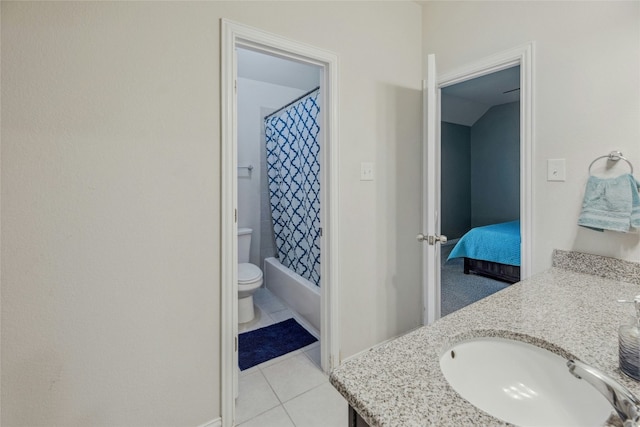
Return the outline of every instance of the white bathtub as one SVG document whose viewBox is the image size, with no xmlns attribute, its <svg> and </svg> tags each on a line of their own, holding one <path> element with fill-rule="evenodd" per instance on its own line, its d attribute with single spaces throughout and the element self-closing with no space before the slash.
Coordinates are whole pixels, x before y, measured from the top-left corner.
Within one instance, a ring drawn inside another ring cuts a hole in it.
<svg viewBox="0 0 640 427">
<path fill-rule="evenodd" d="M 270 257 L 264 260 L 264 275 L 265 287 L 275 295 L 282 300 L 296 313 L 303 319 L 297 319 L 305 322 L 319 333 L 321 321 L 321 301 L 320 288 L 291 270 L 281 264 L 277 258 Z"/>
</svg>

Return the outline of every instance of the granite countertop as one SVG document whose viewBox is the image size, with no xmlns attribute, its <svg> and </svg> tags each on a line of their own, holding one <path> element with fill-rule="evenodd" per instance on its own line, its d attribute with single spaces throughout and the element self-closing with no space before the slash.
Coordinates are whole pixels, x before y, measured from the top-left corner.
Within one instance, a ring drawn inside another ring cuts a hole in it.
<svg viewBox="0 0 640 427">
<path fill-rule="evenodd" d="M 601 277 L 569 270 L 566 263 L 575 253 L 565 253 L 554 255 L 554 267 L 440 319 L 432 325 L 422 327 L 350 359 L 332 371 L 329 381 L 370 426 L 411 426 L 510 425 L 483 412 L 458 395 L 444 378 L 439 365 L 440 356 L 450 345 L 464 339 L 479 336 L 498 336 L 529 342 L 562 355 L 580 360 L 604 372 L 630 390 L 635 396 L 640 396 L 640 384 L 621 373 L 618 367 L 618 326 L 634 314 L 632 306 L 618 303 L 618 298 L 631 299 L 640 292 L 640 283 L 637 276 L 640 264 L 632 266 L 633 273 L 621 280 Z M 579 255 L 574 260 L 583 261 L 587 267 L 605 271 Z"/>
</svg>

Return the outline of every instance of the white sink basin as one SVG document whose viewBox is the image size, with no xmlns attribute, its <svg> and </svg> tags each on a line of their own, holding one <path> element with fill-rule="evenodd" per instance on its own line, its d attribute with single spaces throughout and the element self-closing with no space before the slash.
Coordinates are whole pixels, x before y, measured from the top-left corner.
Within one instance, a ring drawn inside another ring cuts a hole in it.
<svg viewBox="0 0 640 427">
<path fill-rule="evenodd" d="M 593 387 L 585 381 L 576 378 L 569 371 L 566 365 L 567 360 L 556 354 L 533 345 L 518 341 L 498 338 L 474 338 L 455 344 L 440 357 L 441 370 L 450 384 L 461 396 L 480 409 L 495 417 L 507 422 L 522 426 L 602 426 L 613 410 L 608 401 Z"/>
</svg>

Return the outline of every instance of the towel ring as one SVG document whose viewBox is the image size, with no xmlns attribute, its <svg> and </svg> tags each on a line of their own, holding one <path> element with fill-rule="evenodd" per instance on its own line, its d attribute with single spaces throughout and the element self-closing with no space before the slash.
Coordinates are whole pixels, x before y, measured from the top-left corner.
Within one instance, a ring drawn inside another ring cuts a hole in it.
<svg viewBox="0 0 640 427">
<path fill-rule="evenodd" d="M 609 159 L 608 160 L 616 162 L 621 159 L 625 161 L 629 166 L 631 171 L 631 174 L 633 174 L 633 166 L 631 162 L 623 156 L 623 154 L 619 151 L 613 151 L 607 155 L 600 156 L 593 160 L 589 166 L 588 171 L 590 175 L 591 173 L 591 169 L 594 163 L 599 160 L 605 158 Z"/>
</svg>

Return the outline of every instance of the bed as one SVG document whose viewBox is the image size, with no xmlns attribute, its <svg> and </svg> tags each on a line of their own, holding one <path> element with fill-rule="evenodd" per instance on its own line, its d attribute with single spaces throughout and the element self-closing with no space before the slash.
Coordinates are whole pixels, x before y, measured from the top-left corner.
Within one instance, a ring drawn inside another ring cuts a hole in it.
<svg viewBox="0 0 640 427">
<path fill-rule="evenodd" d="M 473 228 L 458 241 L 447 259 L 464 258 L 464 274 L 473 273 L 509 283 L 520 282 L 520 220 Z"/>
</svg>

